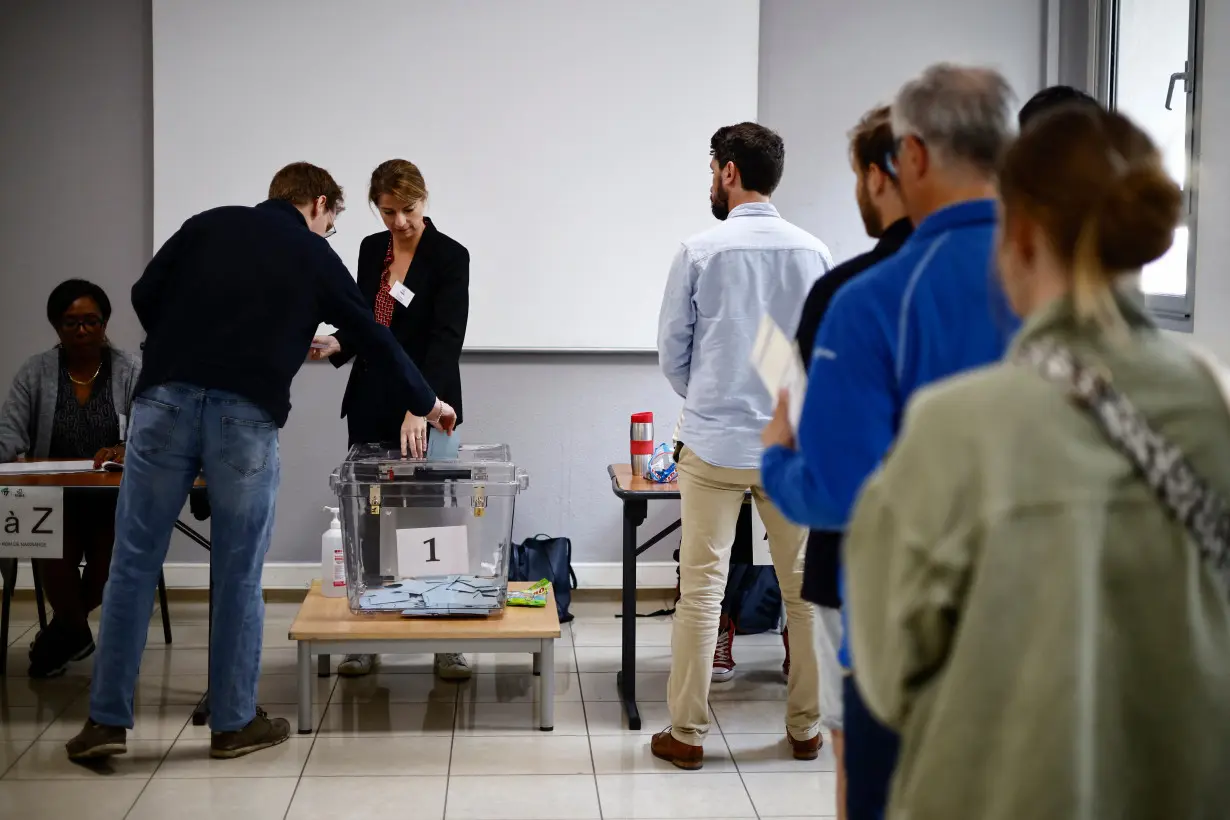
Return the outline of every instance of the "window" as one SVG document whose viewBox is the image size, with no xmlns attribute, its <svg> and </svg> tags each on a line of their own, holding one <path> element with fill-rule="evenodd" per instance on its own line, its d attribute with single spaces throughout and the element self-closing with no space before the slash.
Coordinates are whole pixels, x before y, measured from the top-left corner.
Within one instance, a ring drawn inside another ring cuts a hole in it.
<svg viewBox="0 0 1230 820">
<path fill-rule="evenodd" d="M 1167 169 L 1184 188 L 1186 217 L 1169 252 L 1142 272 L 1142 286 L 1151 309 L 1163 325 L 1176 329 L 1191 329 L 1195 281 L 1196 175 L 1199 146 L 1199 74 L 1203 0 L 1098 0 L 1095 11 L 1100 41 L 1094 71 L 1101 97 L 1113 108 L 1132 118 L 1152 137 L 1162 151 Z"/>
</svg>

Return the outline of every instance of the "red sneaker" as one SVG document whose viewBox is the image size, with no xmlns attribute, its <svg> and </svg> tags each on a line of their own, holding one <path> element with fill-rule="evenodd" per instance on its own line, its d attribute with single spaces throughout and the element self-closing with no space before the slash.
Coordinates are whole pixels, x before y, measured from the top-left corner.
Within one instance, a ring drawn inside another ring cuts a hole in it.
<svg viewBox="0 0 1230 820">
<path fill-rule="evenodd" d="M 722 616 L 719 626 L 719 632 L 714 655 L 711 680 L 716 683 L 728 682 L 733 678 L 735 665 L 732 652 L 735 627 L 733 621 L 726 616 Z"/>
</svg>

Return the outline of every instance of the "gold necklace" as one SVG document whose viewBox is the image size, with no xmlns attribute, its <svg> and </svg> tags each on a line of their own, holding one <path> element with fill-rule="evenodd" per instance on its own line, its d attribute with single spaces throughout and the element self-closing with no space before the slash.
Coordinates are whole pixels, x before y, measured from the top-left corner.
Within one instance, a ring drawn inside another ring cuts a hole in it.
<svg viewBox="0 0 1230 820">
<path fill-rule="evenodd" d="M 75 378 L 69 370 L 68 374 L 71 382 L 79 386 L 87 386 L 93 384 L 101 370 L 101 361 L 94 374 L 87 380 L 82 381 Z"/>
</svg>

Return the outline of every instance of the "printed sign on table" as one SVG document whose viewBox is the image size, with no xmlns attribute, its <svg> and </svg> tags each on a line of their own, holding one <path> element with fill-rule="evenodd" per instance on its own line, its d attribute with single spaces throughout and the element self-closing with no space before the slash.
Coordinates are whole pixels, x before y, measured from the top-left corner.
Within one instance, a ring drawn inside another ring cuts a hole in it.
<svg viewBox="0 0 1230 820">
<path fill-rule="evenodd" d="M 403 578 L 470 573 L 468 545 L 468 530 L 466 526 L 448 526 L 444 527 L 397 529 L 397 555 L 398 561 L 397 576 Z"/>
<path fill-rule="evenodd" d="M 18 487 L 0 486 L 0 558 L 41 558 L 54 559 L 63 557 L 63 489 L 56 487 Z"/>
<path fill-rule="evenodd" d="M 760 516 L 757 504 L 752 503 L 752 564 L 759 566 L 772 565 L 772 561 L 766 527 Z"/>
</svg>

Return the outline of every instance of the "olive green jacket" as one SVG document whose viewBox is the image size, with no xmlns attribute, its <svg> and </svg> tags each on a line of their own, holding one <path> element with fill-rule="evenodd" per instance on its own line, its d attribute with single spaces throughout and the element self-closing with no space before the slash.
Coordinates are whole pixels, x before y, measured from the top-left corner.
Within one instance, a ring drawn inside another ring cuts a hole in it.
<svg viewBox="0 0 1230 820">
<path fill-rule="evenodd" d="M 1188 536 L 1083 409 L 1027 366 L 1004 363 L 947 381 L 917 395 L 895 449 L 861 494 L 845 545 L 855 678 L 871 710 L 903 734 L 888 816 L 896 820 L 1070 820 L 1192 820 L 1230 817 L 1230 595 L 1201 560 Z M 1156 330 L 1134 300 L 1121 300 L 1129 331 L 1117 339 L 1079 326 L 1066 300 L 1028 321 L 1015 345 L 1045 336 L 1061 339 L 1086 362 L 1104 367 L 1117 387 L 1224 498 L 1230 499 L 1230 414 L 1214 379 L 1187 348 Z"/>
</svg>

